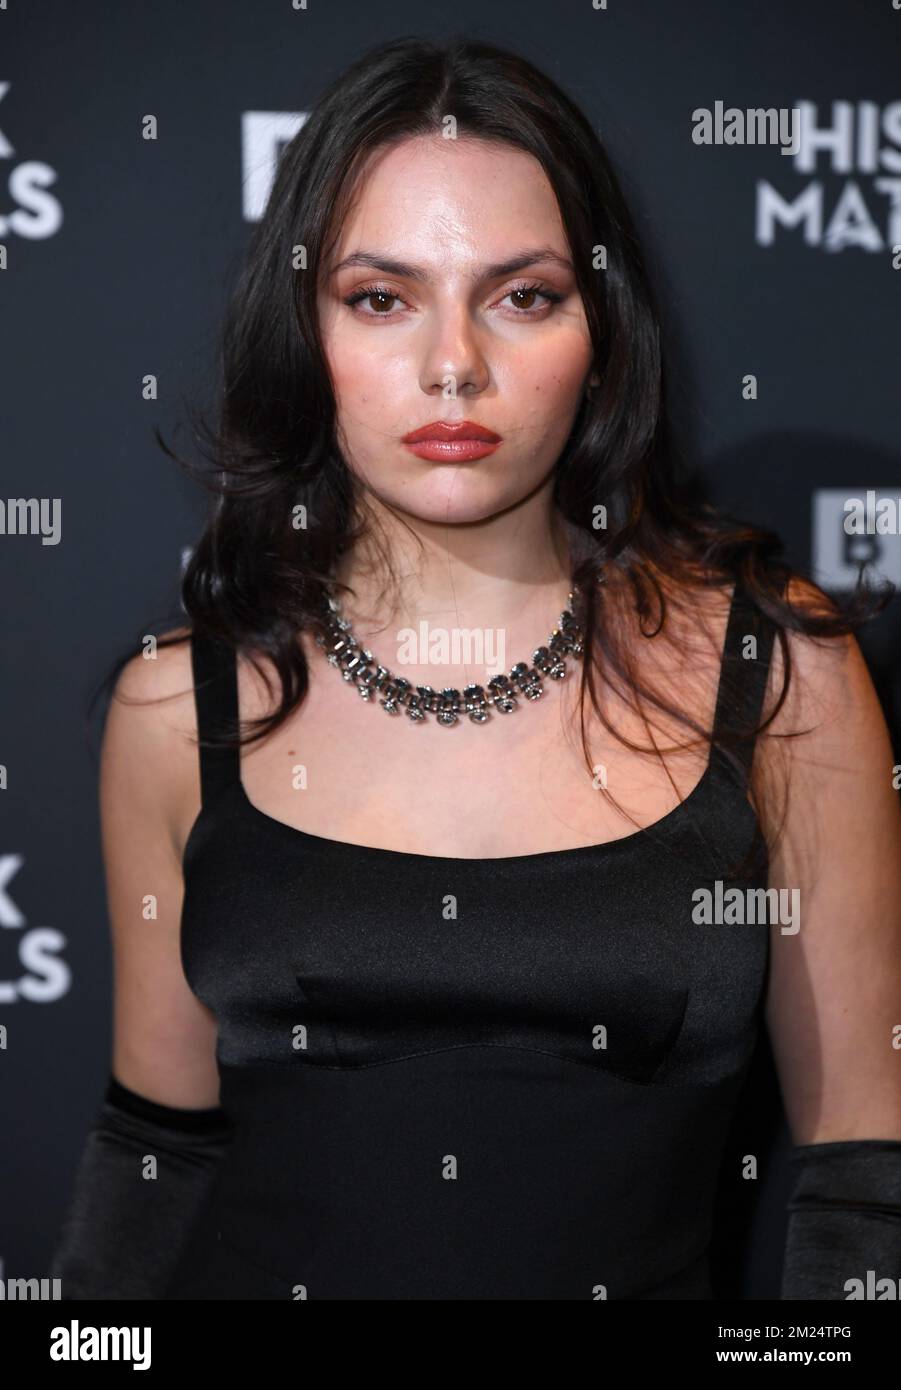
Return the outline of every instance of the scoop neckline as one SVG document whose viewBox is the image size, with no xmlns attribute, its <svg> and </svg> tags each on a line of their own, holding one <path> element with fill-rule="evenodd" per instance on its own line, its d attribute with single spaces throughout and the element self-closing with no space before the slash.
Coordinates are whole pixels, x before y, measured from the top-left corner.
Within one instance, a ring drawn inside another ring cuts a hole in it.
<svg viewBox="0 0 901 1390">
<path fill-rule="evenodd" d="M 700 778 L 681 802 L 655 821 L 624 836 L 588 845 L 532 852 L 520 855 L 462 857 L 458 856 L 433 855 L 370 845 L 323 836 L 301 829 L 268 814 L 250 799 L 240 775 L 234 781 L 242 807 L 257 821 L 313 846 L 331 852 L 352 852 L 441 864 L 498 865 L 508 863 L 523 863 L 583 855 L 602 855 L 619 851 L 620 847 L 647 844 L 657 831 L 671 823 L 693 803 L 704 795 L 711 784 L 715 769 L 715 759 L 711 755 Z"/>
</svg>

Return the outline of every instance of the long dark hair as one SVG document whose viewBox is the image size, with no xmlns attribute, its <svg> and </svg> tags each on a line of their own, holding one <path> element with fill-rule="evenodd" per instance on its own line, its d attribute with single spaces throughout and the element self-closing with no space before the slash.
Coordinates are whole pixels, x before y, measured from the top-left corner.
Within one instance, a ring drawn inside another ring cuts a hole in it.
<svg viewBox="0 0 901 1390">
<path fill-rule="evenodd" d="M 221 406 L 215 428 L 193 413 L 198 449 L 213 466 L 207 471 L 178 458 L 156 431 L 159 444 L 214 494 L 209 519 L 184 571 L 181 600 L 194 632 L 215 637 L 254 662 L 263 653 L 277 673 L 281 690 L 272 712 L 231 733 L 239 745 L 262 738 L 287 719 L 306 694 L 309 672 L 297 631 L 317 628 L 325 586 L 342 551 L 368 533 L 364 499 L 334 440 L 335 404 L 317 319 L 317 287 L 364 163 L 381 145 L 440 132 L 452 115 L 458 137 L 502 142 L 535 156 L 556 193 L 590 330 L 600 387 L 584 401 L 555 468 L 554 504 L 565 519 L 600 545 L 609 574 L 619 577 L 648 637 L 664 629 L 668 597 L 738 583 L 775 630 L 782 650 L 783 687 L 762 728 L 783 705 L 792 676 L 787 630 L 828 637 L 851 632 L 885 606 L 895 588 L 880 594 L 859 583 L 843 609 L 782 559 L 779 536 L 690 501 L 677 475 L 664 404 L 659 318 L 638 238 L 608 154 L 585 116 L 551 79 L 520 56 L 486 43 L 457 39 L 441 45 L 410 36 L 368 51 L 328 88 L 282 155 L 264 216 L 253 230 L 225 319 L 221 345 Z M 603 725 L 629 748 L 645 752 L 610 726 L 597 700 L 597 677 L 615 682 L 638 706 L 646 700 L 712 743 L 713 730 L 639 681 L 628 648 L 594 582 L 596 561 L 585 558 L 572 573 L 584 601 L 585 652 L 580 695 L 583 751 L 592 766 L 584 731 L 586 693 Z M 736 721 L 718 746 L 739 771 L 735 745 L 757 733 Z M 606 527 L 594 530 L 597 506 L 606 507 Z M 188 640 L 181 633 L 160 639 L 160 646 Z M 793 602 L 788 585 L 803 577 Z M 108 682 L 135 653 L 123 655 Z"/>
</svg>

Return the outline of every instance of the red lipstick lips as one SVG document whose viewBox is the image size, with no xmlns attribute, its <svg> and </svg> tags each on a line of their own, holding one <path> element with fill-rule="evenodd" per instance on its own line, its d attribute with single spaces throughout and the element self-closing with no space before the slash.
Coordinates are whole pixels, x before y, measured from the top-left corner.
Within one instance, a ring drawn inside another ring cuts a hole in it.
<svg viewBox="0 0 901 1390">
<path fill-rule="evenodd" d="M 435 421 L 407 434 L 402 441 L 418 457 L 434 461 L 466 462 L 479 459 L 493 452 L 501 442 L 501 437 L 494 432 L 473 422 L 465 421 L 454 422 Z"/>
</svg>

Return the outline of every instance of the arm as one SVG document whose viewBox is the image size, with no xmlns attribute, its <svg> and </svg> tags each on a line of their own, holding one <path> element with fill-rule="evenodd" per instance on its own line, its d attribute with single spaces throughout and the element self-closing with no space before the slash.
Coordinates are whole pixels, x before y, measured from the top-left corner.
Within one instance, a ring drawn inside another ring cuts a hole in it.
<svg viewBox="0 0 901 1390">
<path fill-rule="evenodd" d="M 104 862 L 113 947 L 114 999 L 112 1070 L 121 1082 L 156 1101 L 172 1107 L 210 1107 L 219 1103 L 219 1079 L 215 1060 L 216 1024 L 213 1015 L 190 990 L 181 966 L 179 938 L 184 888 L 180 855 L 190 825 L 200 808 L 200 784 L 195 715 L 189 644 L 159 650 L 156 660 L 135 657 L 122 672 L 107 719 L 101 756 L 100 804 Z M 151 894 L 156 900 L 156 919 L 144 919 L 144 899 Z"/>
<path fill-rule="evenodd" d="M 792 635 L 792 685 L 790 698 L 771 730 L 811 729 L 810 733 L 782 742 L 785 751 L 778 761 L 787 774 L 788 799 L 782 836 L 771 856 L 769 886 L 799 890 L 800 928 L 793 936 L 771 927 L 771 967 L 766 1014 L 793 1144 L 793 1180 L 782 1297 L 846 1299 L 848 1279 L 901 1278 L 901 804 L 892 786 L 893 755 L 885 721 L 859 646 L 854 638 L 812 640 Z M 781 688 L 781 668 L 773 675 Z"/>
<path fill-rule="evenodd" d="M 181 968 L 179 938 L 183 888 L 178 846 L 201 801 L 196 748 L 186 738 L 195 728 L 189 646 L 161 650 L 156 661 L 135 657 L 121 673 L 106 720 L 101 758 L 100 811 L 114 970 L 114 1017 L 112 1071 L 85 1146 L 50 1272 L 62 1281 L 62 1298 L 161 1298 L 211 1186 L 231 1135 L 228 1119 L 219 1106 L 215 1019 L 189 989 Z M 145 918 L 145 903 L 152 894 L 157 915 Z"/>
</svg>

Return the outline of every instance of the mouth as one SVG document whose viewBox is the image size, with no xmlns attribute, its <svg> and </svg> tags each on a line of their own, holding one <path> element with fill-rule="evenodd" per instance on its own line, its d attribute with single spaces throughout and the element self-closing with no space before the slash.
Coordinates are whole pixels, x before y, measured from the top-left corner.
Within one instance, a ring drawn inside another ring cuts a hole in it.
<svg viewBox="0 0 901 1390">
<path fill-rule="evenodd" d="M 502 441 L 500 436 L 485 427 L 469 421 L 450 422 L 444 421 L 435 421 L 405 435 L 401 442 L 420 458 L 436 461 L 466 462 L 481 458 L 495 451 Z"/>
</svg>

